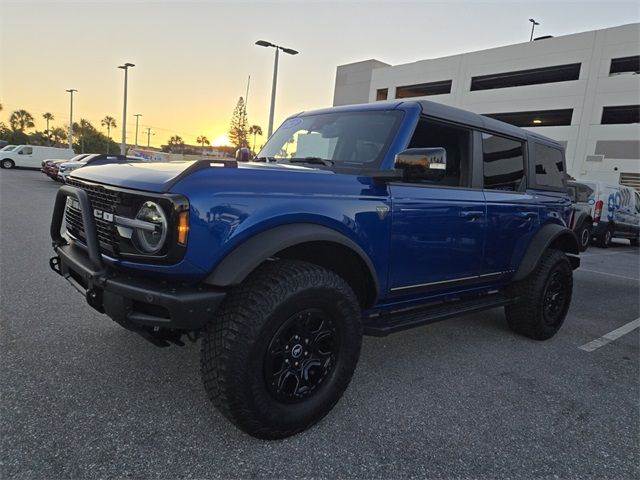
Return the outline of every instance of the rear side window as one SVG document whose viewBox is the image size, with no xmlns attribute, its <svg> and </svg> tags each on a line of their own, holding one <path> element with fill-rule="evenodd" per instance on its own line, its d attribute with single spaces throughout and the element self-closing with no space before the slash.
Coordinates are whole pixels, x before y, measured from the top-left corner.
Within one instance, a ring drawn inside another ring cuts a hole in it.
<svg viewBox="0 0 640 480">
<path fill-rule="evenodd" d="M 495 135 L 482 133 L 483 153 L 484 183 L 484 189 L 510 191 L 523 191 L 525 187 L 524 160 L 524 143 L 519 141 Z"/>
<path fill-rule="evenodd" d="M 546 186 L 556 188 L 566 188 L 566 179 L 562 151 L 556 148 L 536 143 L 535 143 L 534 150 L 535 180 L 536 184 L 540 186 Z"/>
</svg>

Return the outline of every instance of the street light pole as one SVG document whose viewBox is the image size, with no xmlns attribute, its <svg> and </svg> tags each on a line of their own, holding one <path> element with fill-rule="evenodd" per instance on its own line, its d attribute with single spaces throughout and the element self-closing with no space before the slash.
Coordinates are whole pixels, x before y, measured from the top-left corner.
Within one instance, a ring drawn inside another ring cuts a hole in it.
<svg viewBox="0 0 640 480">
<path fill-rule="evenodd" d="M 268 130 L 268 137 L 270 137 L 273 132 L 273 125 L 275 109 L 275 103 L 277 80 L 279 53 L 280 50 L 291 55 L 295 55 L 299 53 L 298 51 L 273 44 L 263 40 L 259 40 L 254 44 L 265 47 L 273 47 L 276 49 L 275 53 L 274 66 L 272 90 L 269 119 Z"/>
<path fill-rule="evenodd" d="M 540 25 L 535 19 L 531 18 L 529 20 L 532 24 L 531 34 L 530 37 L 530 41 L 533 41 L 533 38 L 535 26 Z"/>
<path fill-rule="evenodd" d="M 70 93 L 70 111 L 69 132 L 69 149 L 73 149 L 73 115 L 73 93 L 78 91 L 75 89 L 69 89 L 65 91 L 69 93 Z"/>
<path fill-rule="evenodd" d="M 135 65 L 127 62 L 123 65 L 117 67 L 123 69 L 125 73 L 124 78 L 124 102 L 123 111 L 122 132 L 121 151 L 121 155 L 126 155 L 126 129 L 127 107 L 127 94 L 128 72 L 128 67 L 134 67 Z"/>
<path fill-rule="evenodd" d="M 138 145 L 138 131 L 139 117 L 143 115 L 141 114 L 136 114 L 133 116 L 136 116 L 136 121 L 135 140 L 135 146 L 137 149 Z"/>
</svg>

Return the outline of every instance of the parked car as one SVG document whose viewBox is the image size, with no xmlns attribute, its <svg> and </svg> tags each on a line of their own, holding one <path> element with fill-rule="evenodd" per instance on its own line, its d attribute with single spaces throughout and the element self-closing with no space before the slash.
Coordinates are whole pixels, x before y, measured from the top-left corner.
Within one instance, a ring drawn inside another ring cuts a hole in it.
<svg viewBox="0 0 640 480">
<path fill-rule="evenodd" d="M 632 245 L 638 246 L 640 238 L 640 193 L 631 187 L 620 185 L 609 184 L 601 181 L 582 180 L 577 182 L 569 182 L 574 185 L 577 206 L 593 218 L 592 238 L 599 247 L 607 248 L 611 242 L 612 238 L 616 237 L 629 239 Z"/>
<path fill-rule="evenodd" d="M 549 339 L 561 329 L 571 302 L 573 270 L 580 265 L 578 241 L 568 225 L 572 210 L 566 187 L 564 151 L 555 140 L 479 115 L 428 101 L 394 101 L 303 112 L 287 119 L 266 143 L 255 161 L 209 160 L 155 164 L 131 163 L 91 166 L 74 171 L 57 194 L 51 228 L 55 256 L 49 261 L 53 270 L 74 284 L 91 306 L 160 347 L 201 336 L 201 372 L 207 395 L 224 416 L 245 432 L 260 438 L 281 438 L 300 432 L 322 419 L 338 401 L 350 382 L 360 354 L 362 334 L 380 336 L 466 313 L 503 306 L 510 329 L 536 340 Z"/>
<path fill-rule="evenodd" d="M 66 182 L 66 179 L 70 173 L 77 169 L 90 165 L 98 165 L 121 162 L 126 160 L 126 157 L 122 155 L 113 154 L 93 154 L 76 162 L 64 162 L 57 165 L 58 169 L 57 177 L 59 181 Z"/>
<path fill-rule="evenodd" d="M 72 159 L 75 155 L 72 149 L 40 146 L 25 145 L 21 145 L 12 150 L 0 152 L 0 168 L 9 169 L 16 167 L 40 168 L 43 160 L 52 158 L 63 159 Z"/>
<path fill-rule="evenodd" d="M 52 179 L 57 181 L 58 167 L 59 164 L 69 162 L 77 162 L 81 160 L 86 159 L 93 154 L 79 154 L 72 158 L 67 160 L 53 159 L 45 159 L 42 163 L 41 171 Z"/>
</svg>

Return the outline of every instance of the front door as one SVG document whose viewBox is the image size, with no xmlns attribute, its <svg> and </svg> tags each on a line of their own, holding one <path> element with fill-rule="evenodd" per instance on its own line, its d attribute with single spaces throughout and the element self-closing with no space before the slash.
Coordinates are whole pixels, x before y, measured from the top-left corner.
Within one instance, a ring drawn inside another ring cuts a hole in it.
<svg viewBox="0 0 640 480">
<path fill-rule="evenodd" d="M 423 296 L 476 282 L 482 266 L 486 213 L 484 196 L 481 189 L 472 189 L 471 157 L 472 153 L 472 133 L 469 129 L 425 118 L 421 119 L 408 148 L 444 148 L 446 155 L 446 169 L 441 176 L 428 180 L 408 180 L 390 185 L 393 218 L 392 223 L 389 287 L 391 296 Z"/>
</svg>

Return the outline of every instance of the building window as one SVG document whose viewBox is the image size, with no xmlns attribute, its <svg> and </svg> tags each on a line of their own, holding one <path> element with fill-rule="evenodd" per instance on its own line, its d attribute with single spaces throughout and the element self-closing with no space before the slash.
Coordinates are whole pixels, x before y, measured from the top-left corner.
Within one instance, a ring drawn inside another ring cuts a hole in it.
<svg viewBox="0 0 640 480">
<path fill-rule="evenodd" d="M 400 86 L 396 88 L 396 98 L 404 98 L 428 96 L 434 95 L 447 94 L 451 93 L 452 80 L 445 80 L 447 81 L 442 81 L 419 84 L 404 86 Z"/>
<path fill-rule="evenodd" d="M 495 135 L 482 133 L 483 149 L 484 189 L 511 191 L 521 191 L 525 185 L 523 143 L 518 141 Z"/>
<path fill-rule="evenodd" d="M 490 113 L 484 115 L 491 118 L 520 127 L 566 126 L 571 124 L 573 109 L 560 109 L 556 110 L 529 111 L 521 112 Z"/>
<path fill-rule="evenodd" d="M 471 87 L 471 91 L 495 89 L 522 86 L 560 82 L 578 80 L 580 73 L 581 63 L 573 63 L 575 64 L 560 65 L 556 66 L 501 73 L 472 77 Z"/>
<path fill-rule="evenodd" d="M 376 93 L 376 101 L 382 101 L 387 100 L 388 94 L 388 88 L 384 88 L 382 89 L 378 89 Z"/>
<path fill-rule="evenodd" d="M 625 124 L 640 123 L 640 105 L 628 105 L 624 106 L 618 106 L 604 107 L 601 122 L 601 124 Z"/>
<path fill-rule="evenodd" d="M 566 180 L 562 151 L 556 148 L 541 144 L 535 143 L 534 150 L 534 162 L 535 168 L 536 184 L 542 186 L 548 186 L 558 188 L 564 188 Z"/>
<path fill-rule="evenodd" d="M 630 73 L 628 72 L 639 74 L 640 72 L 640 55 L 636 55 L 634 56 L 624 57 L 613 59 L 611 61 L 610 70 L 609 74 L 612 75 L 623 73 Z"/>
</svg>

